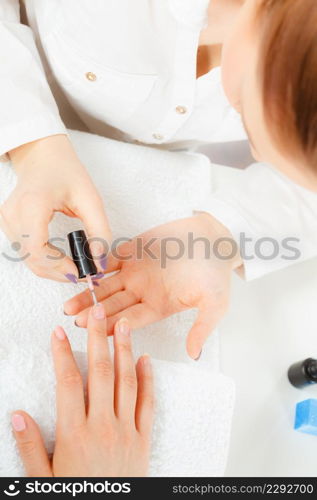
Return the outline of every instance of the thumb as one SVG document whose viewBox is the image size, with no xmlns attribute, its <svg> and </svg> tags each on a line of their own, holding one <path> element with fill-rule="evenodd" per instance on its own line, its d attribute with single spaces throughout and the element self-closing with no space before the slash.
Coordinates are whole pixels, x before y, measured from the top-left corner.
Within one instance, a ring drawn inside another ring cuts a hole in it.
<svg viewBox="0 0 317 500">
<path fill-rule="evenodd" d="M 112 236 L 111 231 L 105 211 L 103 201 L 97 193 L 88 199 L 82 200 L 78 206 L 77 214 L 83 223 L 85 228 L 91 252 L 98 270 L 100 271 L 104 271 L 106 266 L 105 262 L 110 248 Z"/>
<path fill-rule="evenodd" d="M 42 437 L 39 428 L 35 422 L 26 412 L 18 411 L 12 415 L 11 420 L 14 434 L 22 461 L 24 466 L 27 477 L 52 477 L 52 470 Z"/>
<path fill-rule="evenodd" d="M 226 311 L 226 307 L 222 304 L 216 306 L 211 302 L 200 307 L 198 313 L 197 317 L 187 337 L 187 351 L 190 357 L 195 360 L 199 359 L 204 343 L 216 327 Z"/>
<path fill-rule="evenodd" d="M 64 276 L 69 273 L 76 274 L 76 268 L 73 262 L 68 258 L 66 258 L 63 251 L 49 242 L 49 234 L 48 227 L 53 215 L 52 209 L 46 206 L 42 198 L 35 198 L 33 202 L 28 201 L 24 203 L 22 208 L 19 204 L 7 202 L 0 207 L 0 225 L 7 236 L 15 246 L 15 250 L 19 254 L 13 259 L 15 262 L 24 261 L 32 271 L 39 276 L 52 279 L 59 281 L 65 281 Z M 57 241 L 58 237 L 51 240 Z"/>
</svg>

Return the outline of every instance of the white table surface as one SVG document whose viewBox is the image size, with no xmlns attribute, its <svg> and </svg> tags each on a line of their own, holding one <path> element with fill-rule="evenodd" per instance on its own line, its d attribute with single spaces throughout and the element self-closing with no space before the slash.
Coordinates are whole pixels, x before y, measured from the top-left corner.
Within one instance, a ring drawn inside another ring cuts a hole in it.
<svg viewBox="0 0 317 500">
<path fill-rule="evenodd" d="M 229 312 L 220 325 L 221 361 L 223 372 L 235 380 L 237 393 L 226 476 L 284 476 L 288 477 L 317 476 L 317 436 L 305 434 L 294 430 L 295 407 L 297 402 L 310 398 L 317 398 L 317 384 L 304 389 L 296 389 L 288 381 L 287 372 L 290 365 L 309 357 L 317 357 L 317 258 L 288 268 L 248 283 L 237 277 L 233 281 L 231 305 Z M 235 176 L 244 175 L 241 170 L 214 165 L 214 181 L 218 187 L 233 182 Z"/>
<path fill-rule="evenodd" d="M 304 434 L 293 429 L 296 403 L 310 397 L 317 398 L 317 386 L 299 390 L 290 385 L 287 378 L 288 367 L 294 362 L 310 357 L 317 357 L 317 260 L 312 260 L 246 284 L 238 278 L 234 280 L 230 312 L 220 326 L 222 351 L 221 355 L 223 371 L 235 379 L 237 390 L 237 397 L 233 423 L 231 446 L 226 476 L 317 476 L 317 436 Z"/>
</svg>

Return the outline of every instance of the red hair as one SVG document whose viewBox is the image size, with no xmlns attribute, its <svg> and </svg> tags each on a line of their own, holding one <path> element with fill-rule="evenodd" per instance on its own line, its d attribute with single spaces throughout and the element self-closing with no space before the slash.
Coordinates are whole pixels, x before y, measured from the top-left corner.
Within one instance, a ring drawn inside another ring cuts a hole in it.
<svg viewBox="0 0 317 500">
<path fill-rule="evenodd" d="M 265 115 L 274 140 L 291 154 L 300 154 L 307 164 L 317 169 L 317 0 L 261 0 L 261 20 L 263 29 L 262 36 L 261 49 L 264 56 L 261 62 L 261 80 L 263 87 L 263 94 Z"/>
</svg>

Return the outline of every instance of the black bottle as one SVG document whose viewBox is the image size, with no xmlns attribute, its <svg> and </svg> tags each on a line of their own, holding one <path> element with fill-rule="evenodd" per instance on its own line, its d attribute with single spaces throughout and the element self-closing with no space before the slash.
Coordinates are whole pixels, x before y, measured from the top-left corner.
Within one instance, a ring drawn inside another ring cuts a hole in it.
<svg viewBox="0 0 317 500">
<path fill-rule="evenodd" d="M 92 256 L 87 239 L 85 232 L 82 230 L 78 230 L 72 232 L 68 234 L 68 239 L 73 260 L 78 270 L 79 275 L 79 279 L 85 278 L 88 275 L 97 275 L 97 269 Z"/>
<path fill-rule="evenodd" d="M 317 384 L 317 360 L 312 358 L 308 358 L 303 361 L 291 365 L 288 371 L 288 378 L 291 384 L 295 387 L 300 388 L 313 384 Z"/>
</svg>

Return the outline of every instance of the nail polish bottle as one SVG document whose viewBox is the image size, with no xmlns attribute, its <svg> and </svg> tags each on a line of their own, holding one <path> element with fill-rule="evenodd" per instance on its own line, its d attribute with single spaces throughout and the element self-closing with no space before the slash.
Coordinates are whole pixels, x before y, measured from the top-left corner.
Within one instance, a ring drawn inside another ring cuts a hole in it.
<svg viewBox="0 0 317 500">
<path fill-rule="evenodd" d="M 95 292 L 94 283 L 91 277 L 97 274 L 97 268 L 94 262 L 87 239 L 85 232 L 82 230 L 78 230 L 72 232 L 68 234 L 68 239 L 73 260 L 77 268 L 80 279 L 86 278 L 87 282 L 94 304 L 98 304 L 98 300 Z"/>
<path fill-rule="evenodd" d="M 82 230 L 78 230 L 72 232 L 68 234 L 68 239 L 73 260 L 78 270 L 79 276 L 79 280 L 88 276 L 92 276 L 97 274 L 97 269 L 92 256 L 87 239 L 85 232 Z"/>
<path fill-rule="evenodd" d="M 302 388 L 309 385 L 313 384 L 317 384 L 317 360 L 312 358 L 308 358 L 303 361 L 298 362 L 290 366 L 288 373 L 288 378 L 290 382 L 294 387 L 298 388 Z"/>
</svg>

